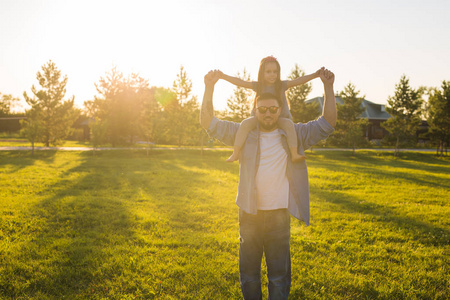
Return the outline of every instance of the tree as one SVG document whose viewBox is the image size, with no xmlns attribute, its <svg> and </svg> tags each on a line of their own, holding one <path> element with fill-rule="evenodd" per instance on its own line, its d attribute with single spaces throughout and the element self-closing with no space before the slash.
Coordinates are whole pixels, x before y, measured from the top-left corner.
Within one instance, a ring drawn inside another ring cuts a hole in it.
<svg viewBox="0 0 450 300">
<path fill-rule="evenodd" d="M 19 101 L 19 99 L 11 95 L 1 94 L 0 92 L 1 97 L 0 98 L 0 117 L 2 116 L 6 116 L 11 114 L 11 110 Z"/>
<path fill-rule="evenodd" d="M 113 107 L 113 100 L 122 89 L 123 81 L 123 74 L 118 71 L 116 67 L 113 67 L 112 70 L 106 73 L 105 77 L 100 77 L 99 82 L 94 84 L 98 93 L 94 98 L 94 100 L 85 101 L 84 105 L 88 116 L 94 121 L 89 124 L 92 133 L 94 136 L 90 139 L 94 144 L 98 144 L 98 140 L 105 142 L 110 141 L 115 144 L 117 136 L 113 130 L 111 131 L 108 122 L 114 119 L 112 112 L 114 111 Z M 115 134 L 115 138 L 111 136 Z M 97 137 L 102 137 L 98 139 Z"/>
<path fill-rule="evenodd" d="M 143 101 L 143 107 L 140 125 L 140 130 L 141 134 L 145 139 L 147 143 L 147 156 L 148 154 L 148 146 L 154 142 L 157 135 L 158 125 L 161 121 L 159 117 L 161 109 L 155 94 L 159 93 L 160 89 L 153 88 L 147 89 L 142 93 Z"/>
<path fill-rule="evenodd" d="M 35 143 L 41 135 L 42 130 L 41 119 L 41 114 L 40 107 L 36 107 L 25 112 L 27 118 L 20 121 L 21 127 L 22 127 L 20 133 L 31 142 L 32 148 L 32 155 L 34 155 Z"/>
<path fill-rule="evenodd" d="M 91 136 L 91 141 L 93 145 L 93 155 L 95 155 L 95 151 L 98 146 L 106 142 L 107 123 L 105 122 L 100 122 L 99 120 L 95 120 L 88 123 L 92 133 Z"/>
<path fill-rule="evenodd" d="M 311 83 L 307 83 L 302 85 L 293 87 L 287 90 L 287 97 L 290 103 L 290 109 L 294 122 L 297 123 L 299 122 L 306 123 L 317 118 L 320 114 L 318 103 L 304 103 L 310 93 L 312 89 Z M 296 64 L 294 68 L 292 69 L 288 79 L 292 80 L 305 75 L 305 72 Z"/>
<path fill-rule="evenodd" d="M 337 111 L 338 117 L 336 127 L 336 131 L 332 138 L 340 143 L 345 144 L 353 148 L 353 155 L 355 155 L 355 147 L 360 144 L 363 136 L 364 136 L 364 129 L 368 124 L 368 120 L 361 117 L 365 110 L 362 104 L 365 96 L 359 97 L 360 91 L 356 91 L 356 87 L 350 82 L 339 94 L 344 104 L 337 104 Z"/>
<path fill-rule="evenodd" d="M 145 103 L 151 95 L 148 81 L 144 79 L 137 74 L 132 74 L 126 78 L 115 67 L 109 72 L 107 72 L 105 77 L 101 77 L 96 86 L 98 94 L 94 100 L 85 102 L 85 105 L 91 118 L 95 119 L 98 127 L 97 122 L 103 123 L 102 128 L 105 132 L 106 138 L 114 146 L 122 144 L 129 144 L 135 142 L 136 138 L 142 135 L 142 128 L 143 114 L 145 110 Z"/>
<path fill-rule="evenodd" d="M 179 73 L 173 84 L 172 90 L 174 97 L 164 105 L 164 116 L 166 132 L 166 136 L 169 138 L 169 142 L 176 144 L 179 146 L 186 144 L 197 144 L 201 133 L 201 128 L 198 121 L 199 109 L 199 105 L 196 97 L 191 95 L 192 87 L 192 83 L 182 65 Z"/>
<path fill-rule="evenodd" d="M 410 140 L 414 137 L 421 122 L 421 118 L 422 96 L 423 92 L 422 88 L 415 90 L 410 87 L 408 78 L 404 74 L 400 80 L 399 84 L 395 85 L 396 89 L 393 97 L 388 97 L 386 110 L 392 117 L 381 125 L 394 136 L 396 140 L 394 156 L 398 156 L 399 147 L 401 142 Z"/>
<path fill-rule="evenodd" d="M 233 96 L 227 99 L 227 106 L 228 110 L 227 115 L 227 119 L 236 122 L 240 122 L 250 116 L 253 104 L 250 98 L 252 94 L 252 91 L 248 89 L 242 87 L 236 86 L 233 93 Z M 250 81 L 250 75 L 244 67 L 243 74 L 237 73 L 237 77 L 245 81 Z"/>
<path fill-rule="evenodd" d="M 169 126 L 170 128 L 170 120 L 169 107 L 172 103 L 177 101 L 177 96 L 171 88 L 156 87 L 154 93 L 155 100 L 159 108 L 159 112 L 157 113 L 156 118 L 153 123 L 154 126 L 153 131 L 153 136 L 156 143 L 169 143 L 174 141 L 168 134 L 172 132 L 166 127 Z"/>
<path fill-rule="evenodd" d="M 62 140 L 69 135 L 72 129 L 71 127 L 77 117 L 77 112 L 74 108 L 74 95 L 71 99 L 64 101 L 66 90 L 66 85 L 68 80 L 67 76 L 61 77 L 61 71 L 57 69 L 56 65 L 50 60 L 48 63 L 42 66 L 42 71 L 38 72 L 36 77 L 42 89 L 38 90 L 33 84 L 31 90 L 34 95 L 33 99 L 24 92 L 24 97 L 26 101 L 31 107 L 27 114 L 33 118 L 34 122 L 24 122 L 23 126 L 38 126 L 40 129 L 36 131 L 30 128 L 24 130 L 37 133 L 36 138 L 47 146 L 60 144 Z"/>
<path fill-rule="evenodd" d="M 443 155 L 444 147 L 448 146 L 448 143 L 450 139 L 450 81 L 443 81 L 442 85 L 440 90 L 436 88 L 431 89 L 428 104 L 428 121 L 430 134 L 432 139 L 438 141 L 441 158 Z"/>
</svg>

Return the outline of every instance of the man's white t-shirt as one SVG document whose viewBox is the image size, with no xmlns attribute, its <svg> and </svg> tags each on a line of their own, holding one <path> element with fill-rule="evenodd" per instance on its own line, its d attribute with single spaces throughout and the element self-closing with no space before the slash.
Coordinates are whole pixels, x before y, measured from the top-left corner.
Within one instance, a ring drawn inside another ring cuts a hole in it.
<svg viewBox="0 0 450 300">
<path fill-rule="evenodd" d="M 288 155 L 282 145 L 281 138 L 282 136 L 278 129 L 271 132 L 260 132 L 260 161 L 256 178 L 257 202 L 257 210 L 271 210 L 284 208 L 288 208 L 289 184 L 286 172 Z"/>
</svg>

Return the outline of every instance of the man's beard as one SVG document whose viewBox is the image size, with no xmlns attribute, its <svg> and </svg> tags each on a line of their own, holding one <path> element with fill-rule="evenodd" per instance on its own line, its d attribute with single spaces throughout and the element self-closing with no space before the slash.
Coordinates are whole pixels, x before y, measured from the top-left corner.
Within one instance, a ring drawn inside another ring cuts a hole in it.
<svg viewBox="0 0 450 300">
<path fill-rule="evenodd" d="M 277 129 L 277 122 L 275 122 L 268 124 L 262 121 L 259 121 L 259 126 L 265 130 L 270 131 L 275 129 L 276 127 Z"/>
</svg>

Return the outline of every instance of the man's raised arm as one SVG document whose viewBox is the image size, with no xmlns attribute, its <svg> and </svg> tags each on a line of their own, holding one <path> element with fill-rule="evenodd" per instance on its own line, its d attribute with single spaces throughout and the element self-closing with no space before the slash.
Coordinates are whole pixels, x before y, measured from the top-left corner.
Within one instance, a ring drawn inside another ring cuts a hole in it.
<svg viewBox="0 0 450 300">
<path fill-rule="evenodd" d="M 218 71 L 214 70 L 209 72 L 204 78 L 205 86 L 205 90 L 202 103 L 200 115 L 200 123 L 203 128 L 208 129 L 211 122 L 214 116 L 213 101 L 213 97 L 214 87 L 215 83 L 219 80 L 219 75 Z"/>
<path fill-rule="evenodd" d="M 324 85 L 324 89 L 325 95 L 324 100 L 323 111 L 322 115 L 325 119 L 332 127 L 336 127 L 337 116 L 336 103 L 333 86 L 335 77 L 333 73 L 326 69 L 320 71 L 320 77 Z"/>
</svg>

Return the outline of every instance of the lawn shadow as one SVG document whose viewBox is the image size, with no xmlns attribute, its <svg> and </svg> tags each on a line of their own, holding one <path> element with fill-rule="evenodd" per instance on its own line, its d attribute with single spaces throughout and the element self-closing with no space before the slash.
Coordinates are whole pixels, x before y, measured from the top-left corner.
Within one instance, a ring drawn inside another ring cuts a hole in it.
<svg viewBox="0 0 450 300">
<path fill-rule="evenodd" d="M 338 170 L 342 172 L 346 172 L 354 174 L 363 173 L 370 174 L 374 178 L 378 177 L 383 179 L 396 180 L 402 179 L 425 186 L 439 188 L 450 189 L 450 181 L 441 178 L 439 174 L 448 174 L 450 171 L 450 164 L 447 162 L 432 156 L 428 153 L 403 153 L 409 160 L 401 159 L 386 160 L 386 153 L 368 152 L 360 153 L 353 157 L 351 153 L 341 152 L 331 159 L 330 156 L 321 156 L 327 159 L 322 161 L 320 156 L 314 157 L 314 166 L 321 167 L 334 171 Z M 390 168 L 401 168 L 406 171 L 392 170 L 391 172 Z"/>
<path fill-rule="evenodd" d="M 166 284 L 174 281 L 180 284 L 171 295 L 175 298 L 185 298 L 178 295 L 184 287 L 198 295 L 198 299 L 208 299 L 216 297 L 222 299 L 234 299 L 236 294 L 240 290 L 235 286 L 239 281 L 239 276 L 237 259 L 239 242 L 238 223 L 238 207 L 234 204 L 237 186 L 237 165 L 219 161 L 216 155 L 208 155 L 200 156 L 198 151 L 180 155 L 172 151 L 162 155 L 156 160 L 147 160 L 134 172 L 139 172 L 143 177 L 134 177 L 136 181 L 143 180 L 146 184 L 139 184 L 143 195 L 143 207 L 150 208 L 157 223 L 150 228 L 154 229 L 151 242 L 153 247 L 164 253 L 174 261 L 177 261 L 177 266 L 173 266 L 167 258 L 160 258 L 160 262 L 157 267 L 158 273 L 163 274 L 164 290 L 174 289 Z M 235 264 L 229 265 L 229 260 L 235 260 Z M 204 284 L 206 279 L 208 284 Z"/>
<path fill-rule="evenodd" d="M 57 150 L 53 151 L 54 150 L 40 151 L 35 151 L 34 155 L 31 154 L 31 151 L 25 151 L 20 150 L 15 151 L 0 151 L 0 168 L 8 165 L 13 167 L 7 173 L 13 173 L 30 166 L 34 165 L 36 161 L 40 161 L 44 163 L 49 164 L 53 163 L 55 158 L 55 154 L 57 153 Z"/>
<path fill-rule="evenodd" d="M 430 246 L 441 247 L 448 246 L 449 242 L 450 232 L 447 228 L 408 217 L 400 214 L 385 206 L 371 202 L 367 202 L 364 199 L 341 192 L 331 191 L 315 188 L 311 188 L 310 192 L 312 196 L 318 197 L 322 201 L 336 204 L 338 209 L 345 213 L 358 214 L 371 216 L 370 220 L 379 224 L 392 225 L 396 228 L 400 228 L 409 238 L 404 239 L 411 240 Z"/>
<path fill-rule="evenodd" d="M 157 160 L 148 160 L 146 166 L 138 169 L 146 178 L 146 184 L 141 186 L 144 192 L 149 195 L 160 213 L 165 215 L 165 219 L 169 221 L 172 227 L 177 230 L 192 230 L 197 231 L 210 230 L 210 224 L 217 222 L 218 216 L 222 215 L 237 214 L 234 210 L 230 213 L 229 208 L 235 208 L 226 201 L 234 203 L 237 186 L 238 165 L 219 161 L 217 153 L 205 153 L 202 157 L 199 150 L 194 150 L 187 156 L 185 152 L 181 158 L 174 151 L 167 152 Z M 230 191 L 231 198 L 217 201 L 219 196 L 213 193 L 217 186 L 231 185 Z M 223 178 L 214 179 L 223 176 Z M 223 155 L 224 158 L 229 156 Z"/>
<path fill-rule="evenodd" d="M 22 233 L 16 236 L 24 236 L 24 240 L 7 262 L 9 271 L 4 275 L 14 279 L 0 286 L 0 294 L 13 298 L 22 297 L 60 299 L 122 298 L 127 295 L 136 295 L 138 290 L 148 296 L 155 285 L 152 280 L 156 277 L 167 279 L 168 284 L 184 280 L 184 274 L 172 274 L 171 268 L 165 266 L 159 261 L 155 266 L 142 264 L 158 260 L 166 260 L 160 252 L 175 255 L 200 255 L 192 260 L 212 260 L 210 254 L 214 251 L 221 258 L 215 263 L 219 265 L 225 261 L 224 257 L 236 257 L 238 244 L 237 208 L 234 204 L 237 182 L 230 189 L 230 195 L 223 200 L 223 195 L 203 193 L 213 189 L 204 185 L 210 184 L 211 172 L 218 172 L 213 178 L 224 176 L 212 184 L 230 184 L 230 178 L 237 178 L 238 166 L 217 160 L 222 154 L 205 153 L 202 158 L 199 151 L 185 152 L 181 155 L 173 150 L 152 151 L 148 157 L 145 150 L 128 151 L 98 151 L 93 157 L 92 152 L 81 152 L 76 155 L 64 154 L 71 163 L 66 163 L 58 158 L 58 177 L 30 196 L 40 199 L 19 216 Z M 224 279 L 222 272 L 210 274 L 212 268 L 199 268 L 197 272 L 183 283 L 198 291 L 209 292 L 212 287 L 202 287 L 203 278 L 211 278 L 224 295 L 228 295 L 230 282 Z M 236 227 L 236 243 L 231 243 L 217 234 L 219 226 Z M 226 275 L 233 283 L 238 282 L 237 263 L 235 269 Z M 186 269 L 172 261 L 179 273 Z M 140 209 L 149 209 L 154 215 L 143 212 L 141 217 Z M 111 295 L 107 288 L 115 287 L 115 292 Z M 140 259 L 139 255 L 144 253 L 150 257 Z M 182 263 L 191 263 L 181 256 Z M 165 286 L 166 291 L 174 291 L 171 287 Z"/>
<path fill-rule="evenodd" d="M 17 274 L 14 281 L 24 280 L 29 282 L 26 288 L 20 291 L 16 290 L 13 296 L 18 297 L 26 295 L 33 295 L 38 298 L 43 296 L 58 299 L 67 297 L 88 299 L 100 294 L 99 290 L 104 290 L 104 280 L 119 276 L 127 266 L 126 260 L 129 256 L 127 244 L 134 240 L 133 218 L 120 198 L 114 193 L 119 191 L 123 183 L 115 173 L 116 167 L 104 167 L 104 163 L 98 162 L 86 153 L 80 153 L 82 158 L 78 165 L 64 172 L 56 183 L 39 192 L 40 196 L 44 195 L 43 200 L 30 208 L 23 217 L 35 225 L 33 236 L 21 249 L 16 255 L 34 268 L 11 271 Z M 114 273 L 108 274 L 102 274 L 106 269 Z M 126 261 L 114 261 L 119 258 Z M 110 253 L 111 249 L 118 253 Z M 127 167 L 125 162 L 123 168 Z"/>
</svg>

